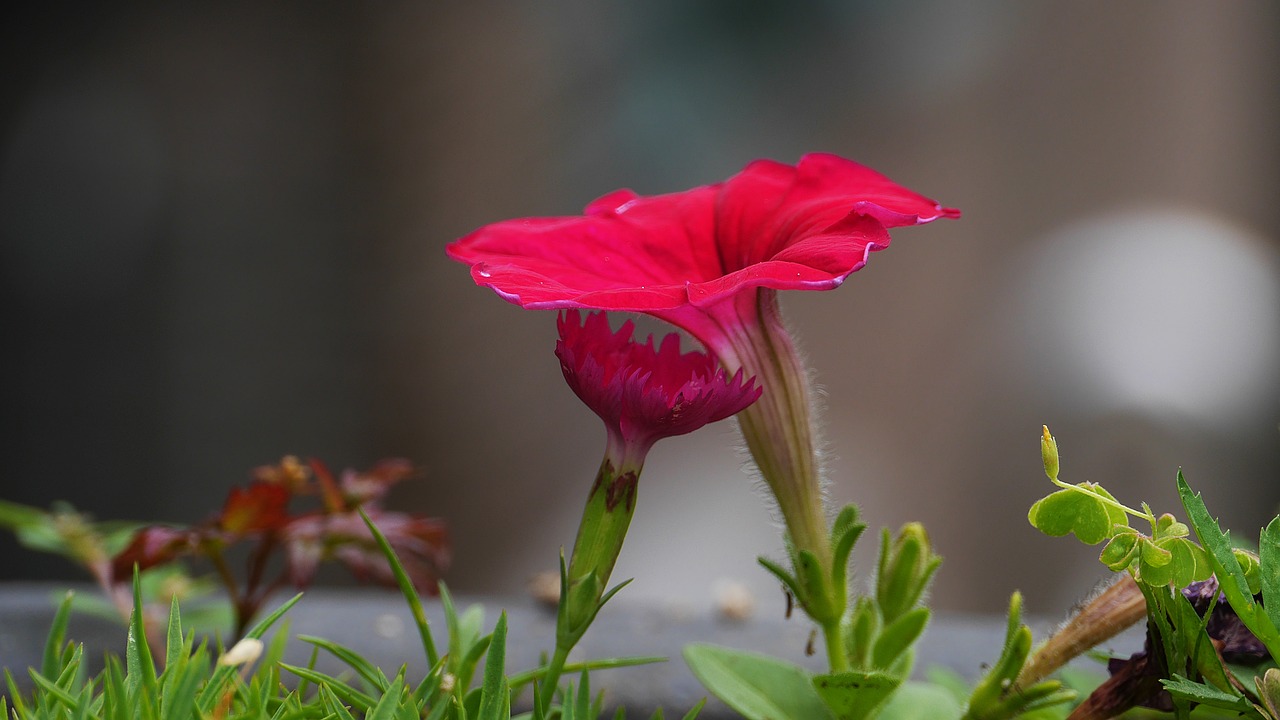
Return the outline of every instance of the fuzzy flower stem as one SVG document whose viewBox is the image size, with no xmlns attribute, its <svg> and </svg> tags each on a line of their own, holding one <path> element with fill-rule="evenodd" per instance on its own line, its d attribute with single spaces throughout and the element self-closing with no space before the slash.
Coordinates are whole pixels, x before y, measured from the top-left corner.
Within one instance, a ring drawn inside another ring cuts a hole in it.
<svg viewBox="0 0 1280 720">
<path fill-rule="evenodd" d="M 725 340 L 710 347 L 731 373 L 743 368 L 747 376 L 755 376 L 764 390 L 760 399 L 737 415 L 745 441 L 763 478 L 774 495 L 791 541 L 797 549 L 812 551 L 828 576 L 832 560 L 817 459 L 810 425 L 812 415 L 807 374 L 781 316 L 775 290 L 759 289 L 753 303 L 734 303 L 742 316 L 751 311 L 753 317 L 739 317 L 721 324 Z"/>
</svg>

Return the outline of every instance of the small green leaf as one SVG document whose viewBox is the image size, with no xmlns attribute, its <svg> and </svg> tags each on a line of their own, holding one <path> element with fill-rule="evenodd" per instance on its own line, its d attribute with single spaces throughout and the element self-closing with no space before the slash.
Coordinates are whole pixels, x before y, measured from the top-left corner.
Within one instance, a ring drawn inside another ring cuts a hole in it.
<svg viewBox="0 0 1280 720">
<path fill-rule="evenodd" d="M 692 644 L 685 647 L 683 654 L 688 665 L 705 687 L 736 711 L 750 720 L 832 720 L 832 716 L 816 690 L 808 673 L 800 667 L 769 656 L 705 644 Z"/>
<path fill-rule="evenodd" d="M 1113 497 L 1100 486 L 1088 482 L 1077 484 L 1074 489 L 1059 490 L 1033 504 L 1028 514 L 1028 521 L 1043 533 L 1055 537 L 1075 534 L 1079 540 L 1090 545 L 1096 544 L 1111 536 L 1116 525 L 1127 526 L 1127 517 L 1123 511 L 1106 503 L 1104 499 L 1114 501 Z"/>
<path fill-rule="evenodd" d="M 1212 576 L 1213 570 L 1205 551 L 1198 545 L 1184 537 L 1172 537 L 1165 540 L 1157 541 L 1159 545 L 1169 551 L 1172 556 L 1171 566 L 1172 576 L 1172 582 L 1175 587 L 1181 589 L 1192 583 L 1205 580 Z"/>
<path fill-rule="evenodd" d="M 1248 590 L 1251 595 L 1257 595 L 1261 590 L 1261 565 L 1259 557 L 1248 551 L 1241 548 L 1233 548 L 1232 552 L 1243 573 Z"/>
<path fill-rule="evenodd" d="M 1164 513 L 1157 519 L 1154 537 L 1158 539 L 1180 537 L 1187 537 L 1189 534 L 1189 529 L 1185 524 L 1178 522 L 1172 514 Z"/>
<path fill-rule="evenodd" d="M 1121 572 L 1129 568 L 1138 553 L 1140 534 L 1134 530 L 1126 530 L 1118 533 L 1107 543 L 1099 557 L 1101 562 L 1114 572 Z"/>
<path fill-rule="evenodd" d="M 1145 567 L 1164 567 L 1172 562 L 1172 553 L 1153 542 L 1150 539 L 1144 538 L 1140 542 L 1140 562 Z"/>
<path fill-rule="evenodd" d="M 855 671 L 815 676 L 813 680 L 814 688 L 837 720 L 859 720 L 872 717 L 874 712 L 902 684 L 903 676 L 880 671 Z"/>
</svg>

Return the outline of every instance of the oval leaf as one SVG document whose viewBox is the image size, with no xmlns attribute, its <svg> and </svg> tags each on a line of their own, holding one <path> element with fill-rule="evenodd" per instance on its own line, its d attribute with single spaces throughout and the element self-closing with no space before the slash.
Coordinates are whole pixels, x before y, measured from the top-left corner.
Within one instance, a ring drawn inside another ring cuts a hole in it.
<svg viewBox="0 0 1280 720">
<path fill-rule="evenodd" d="M 815 688 L 808 672 L 796 665 L 764 655 L 704 644 L 691 644 L 684 649 L 683 655 L 690 668 L 707 689 L 749 720 L 834 720 Z"/>
</svg>

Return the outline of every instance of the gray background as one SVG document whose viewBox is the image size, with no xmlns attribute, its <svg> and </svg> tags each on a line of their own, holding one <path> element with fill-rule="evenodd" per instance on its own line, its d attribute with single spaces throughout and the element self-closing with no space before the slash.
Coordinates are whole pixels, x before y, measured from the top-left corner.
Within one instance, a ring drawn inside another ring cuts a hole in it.
<svg viewBox="0 0 1280 720">
<path fill-rule="evenodd" d="M 1017 587 L 1033 613 L 1061 613 L 1103 576 L 1093 548 L 1040 536 L 1025 523 L 1026 507 L 1046 491 L 1036 441 L 1043 422 L 1060 437 L 1066 479 L 1101 481 L 1123 499 L 1174 510 L 1173 474 L 1180 465 L 1227 524 L 1251 534 L 1278 509 L 1280 468 L 1280 209 L 1280 9 L 1268 2 L 672 2 L 273 3 L 140 4 L 116 8 L 45 4 L 14 13 L 0 31 L 0 265 L 2 498 L 42 505 L 62 497 L 101 517 L 197 522 L 253 467 L 292 452 L 356 467 L 393 454 L 418 462 L 425 476 L 394 494 L 393 506 L 447 517 L 457 556 L 448 580 L 461 592 L 519 592 L 533 572 L 551 569 L 572 531 L 603 446 L 602 428 L 563 384 L 553 355 L 554 315 L 525 312 L 472 285 L 464 267 L 444 258 L 443 245 L 479 225 L 508 217 L 574 213 L 594 197 L 621 186 L 652 194 L 723 179 L 757 156 L 792 162 L 806 151 L 830 150 L 864 162 L 966 214 L 962 220 L 896 232 L 895 245 L 833 293 L 789 293 L 782 301 L 821 386 L 832 500 L 859 502 L 873 527 L 924 520 L 945 560 L 933 599 L 944 610 L 999 612 Z M 700 612 L 728 581 L 748 586 L 766 613 L 781 613 L 782 598 L 753 557 L 781 549 L 769 510 L 743 468 L 731 422 L 657 445 L 642 480 L 640 508 L 617 574 L 639 578 L 626 594 Z M 76 577 L 73 570 L 2 540 L 0 578 Z M 870 540 L 856 554 L 864 572 L 875 557 Z"/>
</svg>

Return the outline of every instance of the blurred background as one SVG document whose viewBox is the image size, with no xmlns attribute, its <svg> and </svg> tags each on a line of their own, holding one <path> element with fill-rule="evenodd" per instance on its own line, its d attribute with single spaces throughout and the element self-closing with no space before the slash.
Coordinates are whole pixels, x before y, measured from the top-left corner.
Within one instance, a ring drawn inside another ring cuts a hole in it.
<svg viewBox="0 0 1280 720">
<path fill-rule="evenodd" d="M 565 387 L 553 354 L 554 314 L 522 311 L 475 285 L 442 248 L 479 225 L 513 216 L 570 214 L 615 187 L 655 194 L 722 180 L 758 156 L 794 163 L 805 151 L 835 151 L 965 212 L 963 219 L 896 231 L 894 245 L 833 293 L 788 293 L 782 303 L 821 386 L 831 499 L 859 503 L 873 528 L 923 520 L 945 560 L 932 597 L 942 610 L 1002 613 L 1009 591 L 1022 589 L 1031 613 L 1062 614 L 1104 576 L 1093 548 L 1040 536 L 1024 520 L 1028 504 L 1048 492 L 1037 445 L 1042 422 L 1059 437 L 1065 480 L 1102 482 L 1122 499 L 1173 511 L 1179 466 L 1227 525 L 1251 536 L 1280 505 L 1280 8 L 1269 2 L 769 2 L 230 2 L 198 4 L 28 4 L 0 28 L 0 320 L 3 330 L 1 498 L 41 506 L 64 498 L 99 517 L 199 522 L 252 467 L 292 453 L 359 468 L 388 455 L 413 459 L 424 475 L 393 494 L 393 507 L 447 518 L 456 552 L 449 580 L 458 592 L 521 592 L 534 572 L 554 569 L 558 547 L 568 544 L 603 448 L 603 428 Z M 756 554 L 782 555 L 776 527 L 728 422 L 657 445 L 646 467 L 639 508 L 617 575 L 638 577 L 625 596 L 701 610 L 728 584 L 746 585 L 764 613 L 781 614 L 782 593 L 755 563 Z M 74 569 L 22 549 L 0 537 L 0 578 L 78 577 Z M 864 578 L 874 563 L 874 539 L 856 554 Z"/>
</svg>

